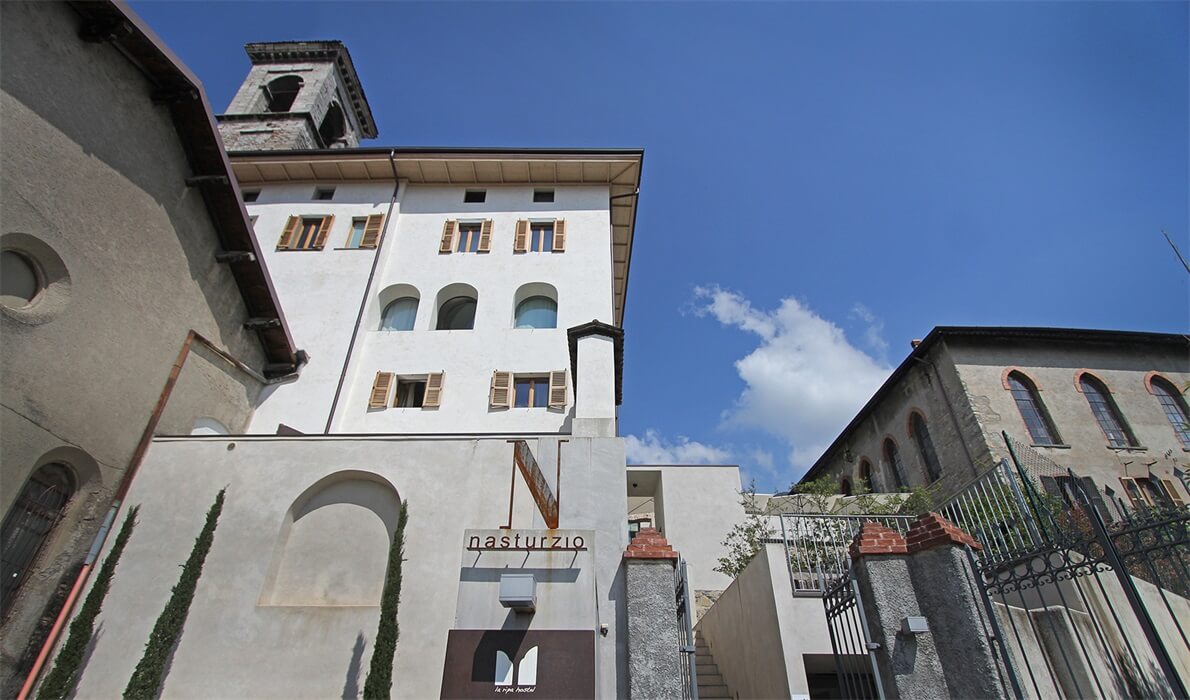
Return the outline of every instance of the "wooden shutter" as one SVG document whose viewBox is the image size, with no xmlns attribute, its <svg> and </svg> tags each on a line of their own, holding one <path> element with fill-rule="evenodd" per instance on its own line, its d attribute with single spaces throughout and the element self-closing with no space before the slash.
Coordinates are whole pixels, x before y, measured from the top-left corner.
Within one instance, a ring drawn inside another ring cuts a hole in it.
<svg viewBox="0 0 1190 700">
<path fill-rule="evenodd" d="M 490 398 L 490 407 L 495 408 L 507 408 L 511 407 L 513 395 L 512 386 L 513 376 L 511 372 L 495 371 L 491 379 Z"/>
<path fill-rule="evenodd" d="M 566 236 L 565 221 L 561 219 L 555 220 L 553 236 L 553 252 L 564 252 L 565 248 Z"/>
<path fill-rule="evenodd" d="M 363 236 L 360 245 L 361 248 L 374 248 L 378 247 L 379 238 L 383 229 L 385 215 L 377 214 L 368 216 L 365 224 Z"/>
<path fill-rule="evenodd" d="M 441 399 L 444 383 L 444 372 L 428 374 L 423 401 L 422 408 L 438 408 L 441 404 Z"/>
<path fill-rule="evenodd" d="M 478 252 L 485 253 L 490 252 L 493 221 L 489 219 L 485 219 L 482 224 L 478 247 Z"/>
<path fill-rule="evenodd" d="M 369 402 L 369 408 L 385 408 L 387 404 L 387 398 L 393 382 L 394 374 L 387 372 L 377 372 L 374 381 Z"/>
<path fill-rule="evenodd" d="M 1135 479 L 1130 477 L 1121 477 L 1120 480 L 1129 499 L 1134 507 L 1140 507 L 1150 505 L 1148 495 Z"/>
<path fill-rule="evenodd" d="M 1100 490 L 1092 478 L 1088 477 L 1082 477 L 1081 479 L 1084 486 L 1084 490 L 1090 497 L 1093 507 L 1098 511 L 1105 523 L 1110 524 L 1114 522 L 1114 518 L 1111 511 L 1103 497 Z"/>
<path fill-rule="evenodd" d="M 552 409 L 564 409 L 566 406 L 567 390 L 567 374 L 566 370 L 550 371 L 549 381 L 548 407 Z"/>
<path fill-rule="evenodd" d="M 529 222 L 526 220 L 518 220 L 516 224 L 514 239 L 514 252 L 519 253 L 523 253 L 527 252 L 529 231 Z"/>
<path fill-rule="evenodd" d="M 296 231 L 301 222 L 300 218 L 295 216 L 290 216 L 287 221 L 277 245 L 277 249 L 288 249 L 290 246 Z"/>
<path fill-rule="evenodd" d="M 453 249 L 454 238 L 457 225 L 457 221 L 453 220 L 447 220 L 444 225 L 439 250 L 440 253 L 451 253 Z"/>
<path fill-rule="evenodd" d="M 320 250 L 324 247 L 326 241 L 334 219 L 334 216 L 325 216 L 323 218 L 313 244 L 312 248 Z"/>
<path fill-rule="evenodd" d="M 1158 480 L 1162 488 L 1162 489 L 1173 505 L 1179 507 L 1183 507 L 1185 503 L 1178 493 L 1172 480 L 1163 478 Z"/>
</svg>

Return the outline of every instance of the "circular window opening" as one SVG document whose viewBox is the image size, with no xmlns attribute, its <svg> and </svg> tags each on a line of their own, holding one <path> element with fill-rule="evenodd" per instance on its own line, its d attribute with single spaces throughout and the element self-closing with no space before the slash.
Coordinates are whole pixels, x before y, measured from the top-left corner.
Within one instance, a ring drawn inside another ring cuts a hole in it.
<svg viewBox="0 0 1190 700">
<path fill-rule="evenodd" d="M 0 251 L 0 303 L 13 308 L 21 308 L 27 306 L 39 295 L 43 288 L 40 278 L 32 261 L 20 253 L 10 250 Z"/>
</svg>

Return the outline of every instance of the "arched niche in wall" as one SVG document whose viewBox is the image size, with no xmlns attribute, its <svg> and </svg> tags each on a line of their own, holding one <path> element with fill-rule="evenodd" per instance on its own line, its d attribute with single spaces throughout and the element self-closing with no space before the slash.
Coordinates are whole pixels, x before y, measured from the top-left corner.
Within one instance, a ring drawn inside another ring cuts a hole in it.
<svg viewBox="0 0 1190 700">
<path fill-rule="evenodd" d="M 525 284 L 519 287 L 514 296 L 513 303 L 513 315 L 512 328 L 557 328 L 557 318 L 558 296 L 556 288 L 550 284 L 542 282 L 534 282 Z"/>
<path fill-rule="evenodd" d="M 462 330 L 474 328 L 475 315 L 478 307 L 478 293 L 474 286 L 464 283 L 453 283 L 445 286 L 438 292 L 431 327 L 437 330 Z"/>
<path fill-rule="evenodd" d="M 398 492 L 386 479 L 369 472 L 346 470 L 326 476 L 308 488 L 296 499 L 286 515 L 274 551 L 259 604 L 274 606 L 376 606 L 380 604 L 392 534 L 396 527 L 400 506 Z"/>
<path fill-rule="evenodd" d="M 377 303 L 370 315 L 370 325 L 373 329 L 386 330 L 386 312 L 392 312 L 391 306 L 399 300 L 412 300 L 414 319 L 420 311 L 420 291 L 412 285 L 401 283 L 390 285 L 385 288 L 378 294 Z M 410 306 L 408 301 L 403 301 L 401 306 Z M 408 313 L 407 307 L 402 313 L 403 316 Z"/>
</svg>

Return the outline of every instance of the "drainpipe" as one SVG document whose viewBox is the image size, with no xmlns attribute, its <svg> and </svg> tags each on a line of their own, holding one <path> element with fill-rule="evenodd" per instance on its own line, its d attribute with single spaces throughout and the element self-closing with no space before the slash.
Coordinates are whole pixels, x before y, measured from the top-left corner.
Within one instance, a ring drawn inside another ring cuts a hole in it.
<svg viewBox="0 0 1190 700">
<path fill-rule="evenodd" d="M 947 408 L 948 413 L 957 435 L 961 446 L 967 459 L 973 475 L 978 477 L 978 469 L 974 463 L 974 459 L 965 439 L 953 405 L 947 393 L 943 387 L 943 381 L 937 366 L 932 362 L 921 358 L 913 357 L 916 362 L 929 366 L 933 372 L 937 382 L 937 390 L 941 395 Z"/>
<path fill-rule="evenodd" d="M 371 295 L 371 291 L 381 258 L 383 247 L 387 237 L 387 232 L 392 223 L 391 215 L 398 198 L 401 183 L 398 177 L 395 162 L 395 149 L 390 150 L 389 159 L 394 181 L 393 191 L 385 218 L 385 226 L 379 241 L 360 304 L 355 325 L 349 343 L 324 430 L 324 434 L 330 434 L 332 423 L 347 375 L 350 362 L 353 355 L 367 304 Z"/>
<path fill-rule="evenodd" d="M 50 653 L 55 645 L 79 595 L 85 584 L 132 482 L 143 460 L 165 407 L 192 347 L 196 341 L 233 366 L 266 385 L 276 384 L 291 380 L 297 373 L 271 379 L 266 378 L 191 328 L 185 339 L 143 432 L 103 522 L 93 541 L 69 594 L 18 695 L 16 700 L 26 700 L 45 665 Z M 304 363 L 305 353 L 298 351 L 298 368 Z"/>
</svg>

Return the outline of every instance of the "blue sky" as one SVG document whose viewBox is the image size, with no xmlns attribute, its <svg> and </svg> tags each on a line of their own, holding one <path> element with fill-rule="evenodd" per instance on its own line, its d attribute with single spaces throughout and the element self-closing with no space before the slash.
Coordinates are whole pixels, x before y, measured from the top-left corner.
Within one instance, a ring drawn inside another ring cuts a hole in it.
<svg viewBox="0 0 1190 700">
<path fill-rule="evenodd" d="M 1190 49 L 1188 3 L 484 3 L 136 3 L 132 5 L 202 79 L 215 110 L 223 110 L 248 69 L 245 42 L 296 39 L 341 39 L 349 45 L 381 132 L 372 145 L 644 147 L 646 154 L 627 309 L 625 389 L 620 426 L 635 461 L 721 461 L 739 463 L 761 489 L 783 488 L 800 475 L 895 365 L 935 324 L 1034 325 L 1186 332 L 1190 323 L 1190 280 L 1160 234 L 1163 228 L 1190 254 Z"/>
</svg>

